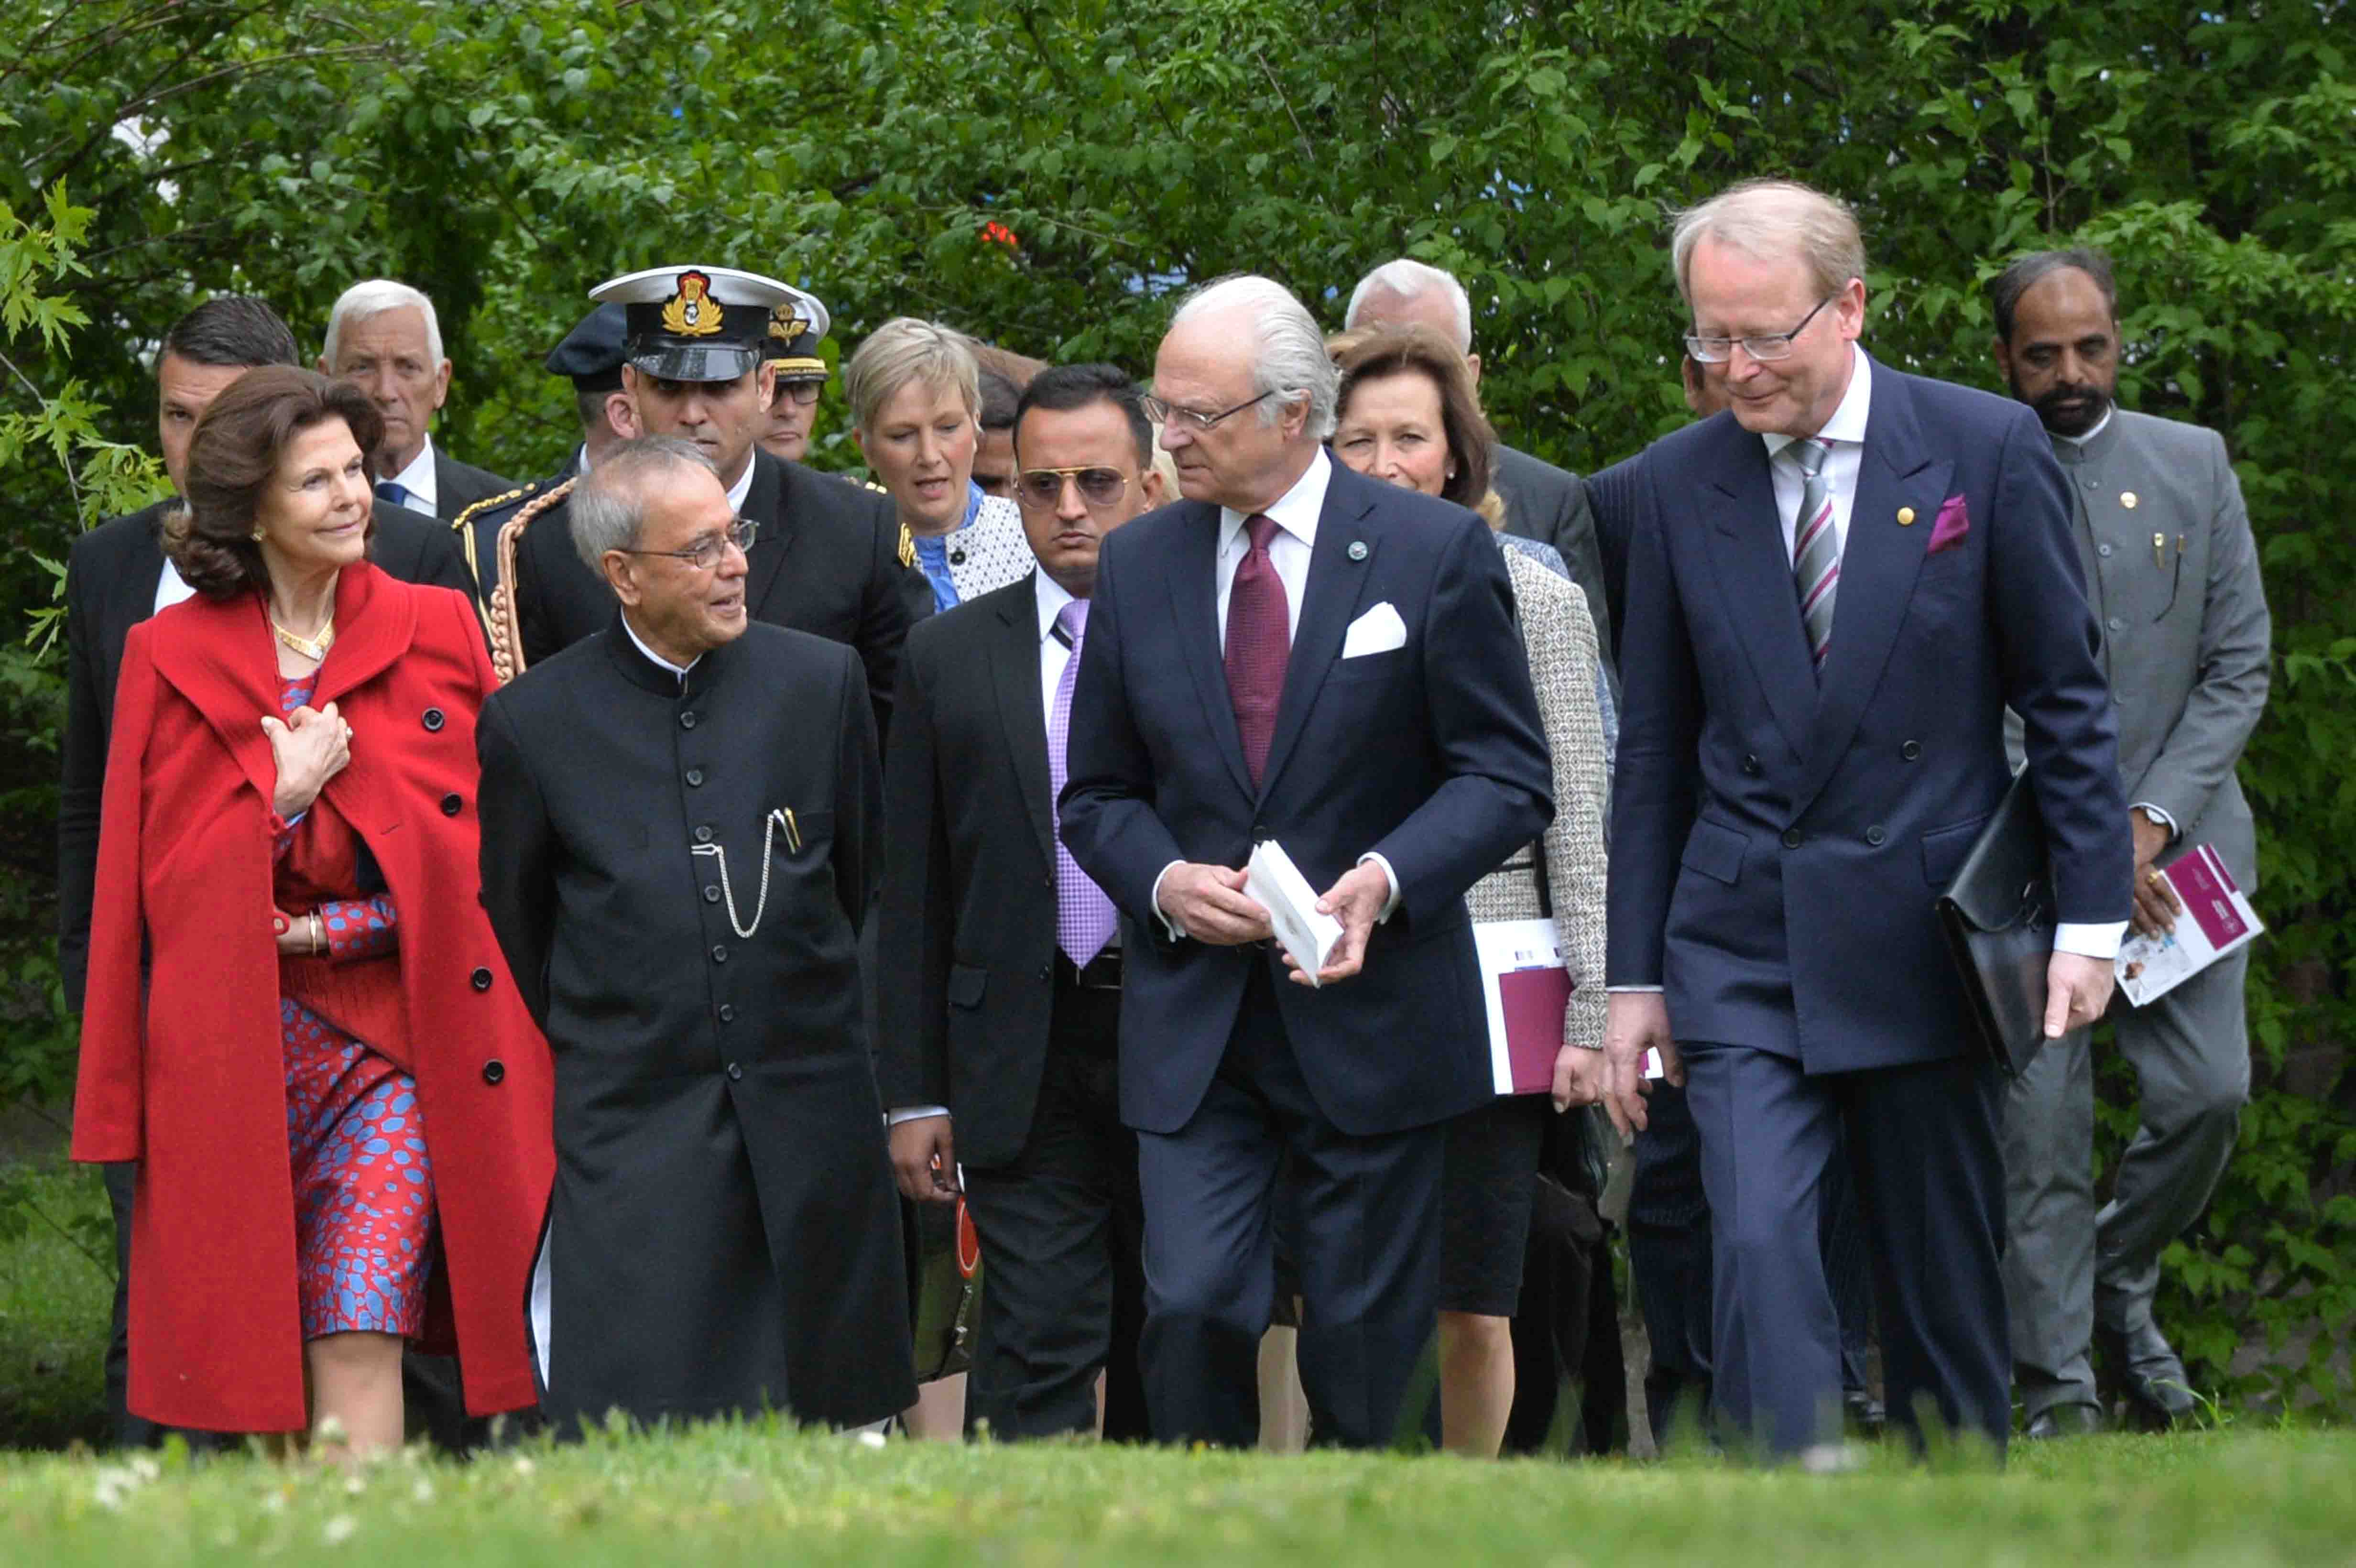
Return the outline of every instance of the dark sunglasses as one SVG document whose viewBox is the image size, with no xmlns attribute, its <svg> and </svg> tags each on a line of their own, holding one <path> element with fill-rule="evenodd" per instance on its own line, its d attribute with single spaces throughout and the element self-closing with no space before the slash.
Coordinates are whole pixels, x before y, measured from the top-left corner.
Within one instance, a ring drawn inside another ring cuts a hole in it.
<svg viewBox="0 0 2356 1568">
<path fill-rule="evenodd" d="M 1066 479 L 1076 485 L 1085 504 L 1098 507 L 1115 504 L 1124 496 L 1129 477 L 1118 470 L 1102 466 L 1024 470 L 1013 481 L 1018 503 L 1043 508 L 1054 507 L 1061 500 Z"/>
</svg>

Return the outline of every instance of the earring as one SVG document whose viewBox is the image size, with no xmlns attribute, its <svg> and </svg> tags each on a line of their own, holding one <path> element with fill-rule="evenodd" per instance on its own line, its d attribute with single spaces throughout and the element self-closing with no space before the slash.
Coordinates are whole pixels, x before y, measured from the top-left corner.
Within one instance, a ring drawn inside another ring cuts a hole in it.
<svg viewBox="0 0 2356 1568">
<path fill-rule="evenodd" d="M 260 543 L 265 539 L 264 529 L 258 523 L 252 531 L 251 538 L 253 542 Z"/>
</svg>

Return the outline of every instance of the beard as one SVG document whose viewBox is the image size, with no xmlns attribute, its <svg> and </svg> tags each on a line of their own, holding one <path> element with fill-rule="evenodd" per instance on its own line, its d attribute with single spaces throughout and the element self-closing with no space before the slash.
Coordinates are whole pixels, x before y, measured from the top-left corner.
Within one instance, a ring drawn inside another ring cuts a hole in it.
<svg viewBox="0 0 2356 1568">
<path fill-rule="evenodd" d="M 2112 399 L 2107 390 L 2089 385 L 2057 385 L 2034 400 L 2026 398 L 2018 376 L 2008 378 L 2016 400 L 2029 402 L 2047 430 L 2056 436 L 2081 438 L 2098 422 L 2111 408 Z"/>
</svg>

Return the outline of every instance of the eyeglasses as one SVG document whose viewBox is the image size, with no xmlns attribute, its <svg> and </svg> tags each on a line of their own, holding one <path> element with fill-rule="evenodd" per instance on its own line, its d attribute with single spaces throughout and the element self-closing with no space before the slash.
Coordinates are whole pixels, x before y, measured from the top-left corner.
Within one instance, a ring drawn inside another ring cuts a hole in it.
<svg viewBox="0 0 2356 1568">
<path fill-rule="evenodd" d="M 721 562 L 729 545 L 748 552 L 756 539 L 759 524 L 754 519 L 737 517 L 726 530 L 701 537 L 690 549 L 679 550 L 661 550 L 622 549 L 620 552 L 632 555 L 659 556 L 680 560 L 698 571 L 712 571 Z"/>
<path fill-rule="evenodd" d="M 1824 307 L 1840 295 L 1823 298 L 1794 327 L 1784 333 L 1735 337 L 1687 335 L 1683 340 L 1687 353 L 1698 363 L 1719 364 L 1730 360 L 1733 347 L 1739 343 L 1749 357 L 1757 361 L 1775 361 L 1790 357 L 1794 341 Z"/>
<path fill-rule="evenodd" d="M 1141 405 L 1150 419 L 1162 425 L 1183 420 L 1187 428 L 1196 431 L 1208 431 L 1236 414 L 1257 405 L 1277 393 L 1271 389 L 1252 399 L 1223 411 L 1209 412 L 1173 405 L 1157 397 L 1147 395 L 1141 399 Z"/>
<path fill-rule="evenodd" d="M 1106 507 L 1120 501 L 1130 478 L 1119 470 L 1103 466 L 1024 470 L 1014 478 L 1014 493 L 1019 504 L 1043 509 L 1052 507 L 1061 501 L 1067 480 L 1076 485 L 1085 504 L 1093 507 Z"/>
<path fill-rule="evenodd" d="M 788 400 L 798 406 L 809 406 L 819 400 L 823 386 L 822 380 L 790 381 L 780 380 L 776 384 L 774 400 Z"/>
</svg>

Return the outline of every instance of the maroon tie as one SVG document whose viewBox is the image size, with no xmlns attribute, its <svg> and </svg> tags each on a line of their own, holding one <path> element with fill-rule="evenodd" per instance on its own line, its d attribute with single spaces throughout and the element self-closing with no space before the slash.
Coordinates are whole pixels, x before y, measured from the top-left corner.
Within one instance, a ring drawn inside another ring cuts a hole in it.
<svg viewBox="0 0 2356 1568">
<path fill-rule="evenodd" d="M 1275 727 L 1290 651 L 1287 593 L 1268 550 L 1279 526 L 1268 516 L 1256 514 L 1246 520 L 1250 547 L 1236 569 L 1229 595 L 1225 642 L 1225 667 L 1243 750 L 1255 789 L 1260 784 Z"/>
</svg>

